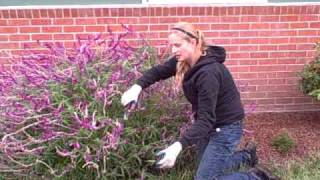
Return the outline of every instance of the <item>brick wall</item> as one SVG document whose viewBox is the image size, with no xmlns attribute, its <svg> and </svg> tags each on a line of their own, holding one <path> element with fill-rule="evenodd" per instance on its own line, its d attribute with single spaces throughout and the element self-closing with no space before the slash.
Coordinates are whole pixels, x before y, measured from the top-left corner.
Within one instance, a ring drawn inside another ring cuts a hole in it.
<svg viewBox="0 0 320 180">
<path fill-rule="evenodd" d="M 102 6 L 95 8 L 81 8 L 31 9 L 0 9 L 0 49 L 18 53 L 27 44 L 33 46 L 37 40 L 46 41 L 56 41 L 63 42 L 69 47 L 77 37 L 102 32 L 106 32 L 108 27 L 115 31 L 121 31 L 121 23 L 132 26 L 134 30 L 144 34 L 152 44 L 158 47 L 164 47 L 170 25 L 178 21 L 185 21 L 193 23 L 204 32 L 209 43 L 224 46 L 228 52 L 228 58 L 226 63 L 240 87 L 243 101 L 249 107 L 252 103 L 257 105 L 256 112 L 265 112 L 302 111 L 319 110 L 320 104 L 305 96 L 299 90 L 297 73 L 301 70 L 304 64 L 313 59 L 314 53 L 313 44 L 320 40 L 320 3 L 306 5 L 287 5 L 247 6 L 217 6 L 213 5 L 197 6 L 136 6 L 132 7 Z M 5 63 L 5 58 L 0 56 L 0 63 Z"/>
</svg>

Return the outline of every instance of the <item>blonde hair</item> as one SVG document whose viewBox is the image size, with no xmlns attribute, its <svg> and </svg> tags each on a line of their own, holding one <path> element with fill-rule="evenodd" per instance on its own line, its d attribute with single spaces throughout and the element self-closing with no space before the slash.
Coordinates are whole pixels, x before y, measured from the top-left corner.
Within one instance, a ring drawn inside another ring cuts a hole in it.
<svg viewBox="0 0 320 180">
<path fill-rule="evenodd" d="M 201 31 L 196 29 L 192 24 L 185 22 L 177 22 L 171 29 L 173 30 L 172 33 L 179 34 L 183 34 L 183 39 L 184 39 L 190 43 L 191 39 L 195 39 L 197 43 L 195 51 L 200 51 L 201 55 L 205 55 L 206 49 L 207 49 L 207 45 L 204 39 L 204 35 Z M 185 74 L 191 67 L 189 64 L 184 61 L 177 63 L 176 72 L 175 78 L 176 84 L 175 86 L 177 90 L 181 89 L 183 79 Z"/>
</svg>

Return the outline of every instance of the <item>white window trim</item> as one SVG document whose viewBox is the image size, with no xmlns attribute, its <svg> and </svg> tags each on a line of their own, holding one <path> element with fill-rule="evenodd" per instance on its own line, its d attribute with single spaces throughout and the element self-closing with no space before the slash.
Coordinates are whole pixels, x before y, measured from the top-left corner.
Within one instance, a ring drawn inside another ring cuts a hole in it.
<svg viewBox="0 0 320 180">
<path fill-rule="evenodd" d="M 268 0 L 179 0 L 179 4 L 227 4 L 234 4 L 251 3 L 255 4 L 258 3 L 268 3 Z M 142 0 L 142 4 L 177 4 L 177 2 L 172 0 Z"/>
<path fill-rule="evenodd" d="M 187 7 L 185 6 L 200 7 L 206 6 L 215 7 L 226 7 L 249 6 L 291 6 L 314 5 L 320 5 L 320 2 L 297 2 L 279 3 L 275 3 L 261 2 L 268 0 L 224 0 L 224 2 L 208 2 L 211 0 L 180 0 L 187 2 L 185 3 L 179 1 L 179 4 L 172 2 L 176 2 L 172 0 L 147 0 L 142 0 L 142 4 L 109 4 L 103 5 L 99 4 L 99 5 L 95 4 L 89 5 L 57 5 L 25 6 L 0 6 L 0 10 L 21 9 L 62 9 L 66 8 L 71 9 L 76 9 L 99 8 L 133 8 L 156 7 Z M 197 1 L 197 3 L 193 2 L 194 3 L 186 3 L 190 1 Z M 158 4 L 152 3 L 158 1 Z M 167 1 L 167 4 L 163 3 Z M 237 3 L 233 2 L 237 1 Z"/>
</svg>

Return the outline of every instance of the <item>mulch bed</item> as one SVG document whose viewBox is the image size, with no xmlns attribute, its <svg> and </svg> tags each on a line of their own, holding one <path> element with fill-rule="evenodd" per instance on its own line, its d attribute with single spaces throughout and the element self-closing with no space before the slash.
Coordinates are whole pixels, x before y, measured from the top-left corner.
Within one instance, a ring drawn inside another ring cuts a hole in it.
<svg viewBox="0 0 320 180">
<path fill-rule="evenodd" d="M 242 146 L 249 140 L 256 142 L 258 146 L 257 150 L 259 158 L 259 162 L 264 164 L 272 162 L 276 164 L 283 164 L 291 160 L 300 159 L 306 157 L 310 154 L 316 152 L 320 152 L 320 143 L 319 139 L 320 135 L 320 111 L 318 112 L 301 112 L 279 113 L 265 113 L 253 114 L 247 115 L 245 122 L 245 127 L 246 131 L 243 139 Z M 281 154 L 275 150 L 275 148 L 271 146 L 272 140 L 284 131 L 287 131 L 290 137 L 294 140 L 295 144 L 294 148 L 290 150 L 287 154 Z"/>
</svg>

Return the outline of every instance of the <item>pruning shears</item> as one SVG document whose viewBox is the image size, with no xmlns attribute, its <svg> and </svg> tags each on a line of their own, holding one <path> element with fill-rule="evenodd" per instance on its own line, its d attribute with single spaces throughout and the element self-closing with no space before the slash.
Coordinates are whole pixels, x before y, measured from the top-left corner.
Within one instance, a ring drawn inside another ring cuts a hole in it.
<svg viewBox="0 0 320 180">
<path fill-rule="evenodd" d="M 129 113 L 134 109 L 136 108 L 137 104 L 137 102 L 136 101 L 132 101 L 128 103 L 124 108 L 124 113 L 123 118 L 124 120 L 128 120 Z"/>
</svg>

